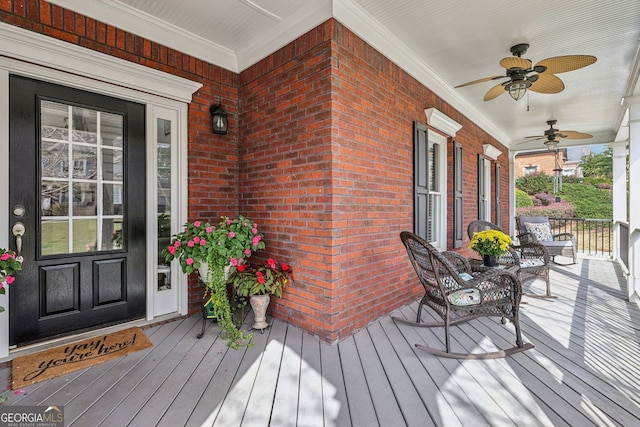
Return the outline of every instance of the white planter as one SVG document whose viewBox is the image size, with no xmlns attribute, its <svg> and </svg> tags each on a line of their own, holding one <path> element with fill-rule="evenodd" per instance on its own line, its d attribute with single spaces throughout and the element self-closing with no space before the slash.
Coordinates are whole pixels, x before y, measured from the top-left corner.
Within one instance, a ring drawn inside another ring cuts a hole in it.
<svg viewBox="0 0 640 427">
<path fill-rule="evenodd" d="M 209 277 L 208 262 L 201 262 L 199 267 L 198 270 L 199 276 L 203 283 L 209 283 Z M 224 269 L 224 280 L 227 280 L 230 274 L 230 270 L 231 266 L 226 266 Z"/>
</svg>

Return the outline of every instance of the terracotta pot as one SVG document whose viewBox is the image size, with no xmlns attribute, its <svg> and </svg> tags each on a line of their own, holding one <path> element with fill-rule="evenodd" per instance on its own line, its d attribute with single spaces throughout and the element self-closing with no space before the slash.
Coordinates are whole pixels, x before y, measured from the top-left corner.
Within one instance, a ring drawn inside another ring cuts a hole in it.
<svg viewBox="0 0 640 427">
<path fill-rule="evenodd" d="M 270 326 L 266 321 L 266 311 L 268 307 L 270 301 L 270 297 L 269 293 L 264 295 L 254 295 L 250 297 L 250 304 L 254 313 L 254 323 L 252 327 L 254 329 L 258 329 L 262 330 Z"/>
</svg>

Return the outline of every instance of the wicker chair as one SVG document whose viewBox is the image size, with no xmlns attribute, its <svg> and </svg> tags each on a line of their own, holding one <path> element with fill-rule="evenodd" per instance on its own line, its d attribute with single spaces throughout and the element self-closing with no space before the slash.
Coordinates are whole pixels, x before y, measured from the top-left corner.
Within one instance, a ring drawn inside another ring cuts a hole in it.
<svg viewBox="0 0 640 427">
<path fill-rule="evenodd" d="M 498 258 L 499 263 L 506 266 L 517 266 L 518 275 L 521 281 L 528 277 L 539 277 L 546 281 L 546 294 L 542 295 L 528 293 L 523 295 L 532 297 L 549 298 L 556 298 L 551 294 L 549 270 L 550 256 L 549 252 L 544 245 L 534 242 L 529 242 L 511 246 L 510 250 Z M 486 221 L 471 221 L 467 228 L 469 238 L 471 239 L 474 233 L 487 229 L 497 230 L 503 232 L 501 228 L 494 224 Z"/>
<path fill-rule="evenodd" d="M 496 268 L 481 273 L 473 272 L 469 263 L 465 258 L 454 252 L 440 252 L 423 239 L 410 232 L 403 231 L 400 235 L 416 273 L 425 290 L 425 295 L 421 298 L 418 309 L 416 322 L 394 317 L 396 322 L 419 327 L 444 327 L 445 335 L 445 351 L 416 343 L 416 348 L 438 356 L 462 359 L 492 359 L 506 356 L 533 348 L 533 344 L 524 344 L 522 340 L 519 321 L 519 306 L 522 294 L 521 284 L 517 276 L 505 269 Z M 451 353 L 450 342 L 450 327 L 482 316 L 494 316 L 501 317 L 503 322 L 511 321 L 515 327 L 517 347 L 485 353 Z M 427 323 L 421 321 L 422 310 L 425 305 L 431 308 L 443 321 Z"/>
<path fill-rule="evenodd" d="M 516 220 L 519 241 L 522 243 L 536 242 L 541 244 L 546 247 L 553 261 L 561 265 L 569 265 L 567 264 L 560 264 L 555 261 L 555 256 L 563 256 L 572 258 L 574 265 L 577 261 L 577 242 L 575 236 L 571 233 L 564 233 L 552 234 L 549 218 L 547 217 L 518 216 Z"/>
</svg>

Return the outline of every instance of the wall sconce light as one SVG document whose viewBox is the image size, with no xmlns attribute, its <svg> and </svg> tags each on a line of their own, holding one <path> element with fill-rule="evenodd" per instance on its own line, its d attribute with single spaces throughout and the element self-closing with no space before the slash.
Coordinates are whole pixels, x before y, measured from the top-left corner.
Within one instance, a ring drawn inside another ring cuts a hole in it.
<svg viewBox="0 0 640 427">
<path fill-rule="evenodd" d="M 211 105 L 210 109 L 210 113 L 212 117 L 212 129 L 214 134 L 226 135 L 228 130 L 228 124 L 227 113 L 222 109 L 221 104 L 216 105 Z"/>
</svg>

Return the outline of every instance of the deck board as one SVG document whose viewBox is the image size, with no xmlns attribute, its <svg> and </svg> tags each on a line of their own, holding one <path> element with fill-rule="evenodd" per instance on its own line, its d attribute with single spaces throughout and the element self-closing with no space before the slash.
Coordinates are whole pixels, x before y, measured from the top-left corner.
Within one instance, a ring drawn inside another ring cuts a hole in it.
<svg viewBox="0 0 640 427">
<path fill-rule="evenodd" d="M 553 300 L 525 297 L 519 311 L 524 341 L 533 343 L 536 348 L 504 359 L 460 361 L 435 357 L 414 348 L 417 343 L 444 349 L 444 335 L 441 329 L 418 328 L 394 322 L 392 316 L 415 320 L 417 301 L 381 318 L 337 344 L 327 344 L 293 326 L 273 318 L 271 328 L 254 334 L 252 347 L 233 350 L 217 337 L 219 327 L 210 321 L 203 339 L 195 338 L 201 327 L 200 317 L 193 316 L 145 329 L 154 347 L 23 388 L 18 394 L 8 391 L 6 405 L 64 405 L 66 425 L 77 427 L 114 426 L 332 426 L 532 426 L 627 426 L 640 424 L 640 308 L 626 301 L 626 287 L 618 266 L 605 260 L 580 259 L 574 266 L 553 266 L 551 270 Z M 502 325 L 499 318 L 482 318 L 451 328 L 453 351 L 483 352 L 515 345 L 514 325 Z M 544 282 L 538 279 L 525 281 L 524 288 L 537 293 L 544 293 Z M 0 377 L 9 382 L 10 368 L 1 368 Z M 423 320 L 434 319 L 433 313 L 425 310 Z M 252 323 L 247 315 L 245 327 Z"/>
</svg>

